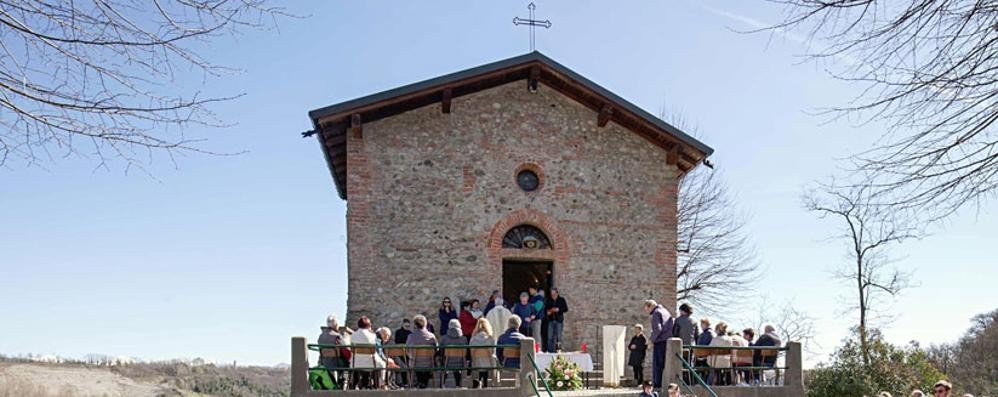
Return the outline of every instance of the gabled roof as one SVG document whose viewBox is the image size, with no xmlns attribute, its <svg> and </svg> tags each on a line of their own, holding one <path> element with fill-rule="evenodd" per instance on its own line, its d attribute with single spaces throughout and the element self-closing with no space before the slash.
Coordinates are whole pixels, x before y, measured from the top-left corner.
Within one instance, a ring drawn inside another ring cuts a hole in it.
<svg viewBox="0 0 998 397">
<path fill-rule="evenodd" d="M 315 129 L 302 135 L 317 135 L 340 196 L 346 200 L 346 133 L 348 129 L 358 127 L 363 123 L 374 121 L 435 103 L 442 103 L 443 112 L 449 113 L 451 99 L 519 80 L 524 80 L 530 85 L 543 84 L 598 113 L 598 125 L 602 126 L 611 121 L 640 135 L 669 152 L 668 161 L 687 172 L 714 152 L 709 146 L 540 53 L 535 51 L 530 53 L 465 70 L 321 108 L 308 112 Z"/>
</svg>

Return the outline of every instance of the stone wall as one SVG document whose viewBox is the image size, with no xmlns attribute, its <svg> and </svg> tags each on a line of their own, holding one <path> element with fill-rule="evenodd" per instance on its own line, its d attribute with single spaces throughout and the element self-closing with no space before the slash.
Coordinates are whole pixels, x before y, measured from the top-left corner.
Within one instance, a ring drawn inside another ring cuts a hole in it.
<svg viewBox="0 0 998 397">
<path fill-rule="evenodd" d="M 678 168 L 666 164 L 666 151 L 613 123 L 598 129 L 596 113 L 542 85 L 537 92 L 528 92 L 525 82 L 516 82 L 452 100 L 451 114 L 442 114 L 439 103 L 362 125 L 362 133 L 348 132 L 347 161 L 349 272 L 348 325 L 353 325 L 360 315 L 369 315 L 377 326 L 397 327 L 402 318 L 423 312 L 436 325 L 436 311 L 443 296 L 449 296 L 456 302 L 473 297 L 485 300 L 491 290 L 501 288 L 502 257 L 545 258 L 554 260 L 555 283 L 569 302 L 570 313 L 566 315 L 565 349 L 576 350 L 582 342 L 596 346 L 599 325 L 648 323 L 641 302 L 649 297 L 675 308 L 676 208 Z M 555 249 L 526 252 L 501 248 L 501 238 L 508 229 L 523 222 L 540 227 L 551 239 Z M 525 163 L 539 170 L 543 180 L 539 189 L 527 194 L 516 185 L 515 173 Z"/>
</svg>

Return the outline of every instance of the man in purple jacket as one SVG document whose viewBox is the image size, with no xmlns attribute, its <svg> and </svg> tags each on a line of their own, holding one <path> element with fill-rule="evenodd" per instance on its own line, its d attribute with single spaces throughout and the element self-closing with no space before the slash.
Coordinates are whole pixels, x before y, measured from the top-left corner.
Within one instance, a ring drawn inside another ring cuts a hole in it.
<svg viewBox="0 0 998 397">
<path fill-rule="evenodd" d="M 645 311 L 649 313 L 651 317 L 651 332 L 650 339 L 653 344 L 653 356 L 652 369 L 653 385 L 656 390 L 662 388 L 662 373 L 665 367 L 666 343 L 668 339 L 672 337 L 674 321 L 670 312 L 663 306 L 652 300 L 646 300 L 644 304 Z"/>
</svg>

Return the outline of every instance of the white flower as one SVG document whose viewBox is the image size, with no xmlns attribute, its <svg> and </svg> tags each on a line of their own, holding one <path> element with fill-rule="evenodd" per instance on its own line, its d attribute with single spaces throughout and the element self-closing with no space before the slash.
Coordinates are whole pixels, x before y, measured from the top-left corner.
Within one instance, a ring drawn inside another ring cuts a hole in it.
<svg viewBox="0 0 998 397">
<path fill-rule="evenodd" d="M 564 383 L 562 381 L 558 381 L 556 384 L 557 387 L 560 388 L 564 386 Z"/>
</svg>

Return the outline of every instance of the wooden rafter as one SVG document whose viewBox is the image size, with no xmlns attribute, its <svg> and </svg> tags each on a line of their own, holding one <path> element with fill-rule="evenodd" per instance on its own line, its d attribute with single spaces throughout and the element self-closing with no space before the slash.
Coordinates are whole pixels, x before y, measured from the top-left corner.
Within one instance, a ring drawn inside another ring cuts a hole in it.
<svg viewBox="0 0 998 397">
<path fill-rule="evenodd" d="M 613 114 L 613 109 L 609 104 L 604 104 L 598 114 L 597 121 L 597 125 L 601 128 L 606 126 Z"/>
<path fill-rule="evenodd" d="M 539 81 L 541 77 L 541 71 L 540 66 L 536 65 L 530 67 L 528 79 L 528 89 L 531 91 L 536 91 L 538 88 Z"/>
<path fill-rule="evenodd" d="M 451 113 L 451 103 L 453 92 L 452 88 L 447 88 L 443 89 L 442 93 L 441 108 L 442 113 L 447 114 Z"/>
</svg>

